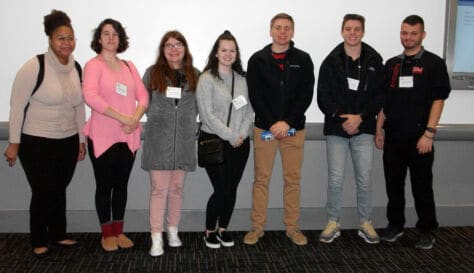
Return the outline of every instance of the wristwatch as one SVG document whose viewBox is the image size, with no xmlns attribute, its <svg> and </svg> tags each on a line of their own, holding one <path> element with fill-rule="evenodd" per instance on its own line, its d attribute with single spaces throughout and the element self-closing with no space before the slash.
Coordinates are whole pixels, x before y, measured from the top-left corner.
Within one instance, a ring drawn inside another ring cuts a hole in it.
<svg viewBox="0 0 474 273">
<path fill-rule="evenodd" d="M 430 127 L 426 127 L 426 131 L 428 131 L 430 133 L 436 134 L 437 130 L 436 128 Z"/>
</svg>

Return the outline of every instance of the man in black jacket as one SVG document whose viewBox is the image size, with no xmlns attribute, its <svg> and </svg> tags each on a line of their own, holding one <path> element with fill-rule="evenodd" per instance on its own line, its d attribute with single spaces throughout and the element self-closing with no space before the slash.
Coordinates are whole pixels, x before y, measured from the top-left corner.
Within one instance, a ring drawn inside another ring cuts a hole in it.
<svg viewBox="0 0 474 273">
<path fill-rule="evenodd" d="M 403 54 L 390 59 L 385 63 L 386 99 L 383 110 L 378 117 L 376 136 L 376 146 L 384 151 L 383 156 L 385 179 L 388 198 L 387 211 L 388 225 L 381 239 L 388 242 L 394 242 L 402 235 L 405 222 L 405 198 L 404 194 L 406 174 L 409 168 L 412 190 L 418 219 L 416 226 L 420 233 L 416 248 L 425 249 L 431 249 L 435 240 L 432 233 L 438 226 L 434 201 L 432 168 L 434 160 L 434 153 L 433 140 L 443 110 L 444 100 L 448 98 L 451 88 L 445 62 L 439 57 L 423 48 L 422 42 L 425 37 L 424 22 L 419 15 L 410 15 L 404 19 L 401 26 L 400 39 L 404 49 Z"/>
<path fill-rule="evenodd" d="M 355 14 L 346 14 L 343 20 L 341 31 L 344 42 L 338 45 L 326 58 L 321 65 L 319 74 L 317 99 L 319 107 L 325 115 L 324 132 L 326 136 L 327 148 L 328 174 L 327 203 L 326 208 L 329 220 L 326 227 L 320 235 L 320 241 L 330 243 L 340 235 L 339 217 L 342 204 L 342 194 L 346 163 L 349 153 L 352 159 L 357 192 L 357 203 L 360 226 L 358 233 L 367 243 L 375 244 L 381 242 L 371 223 L 371 185 L 370 180 L 373 156 L 373 138 L 375 133 L 376 117 L 382 106 L 384 95 L 384 80 L 382 58 L 373 48 L 361 41 L 364 34 L 365 20 L 363 16 Z"/>
<path fill-rule="evenodd" d="M 304 234 L 299 230 L 300 200 L 300 182 L 304 148 L 305 132 L 305 112 L 311 103 L 314 90 L 314 80 L 313 64 L 309 54 L 296 48 L 291 40 L 294 34 L 294 22 L 292 17 L 287 14 L 281 13 L 272 18 L 270 32 L 273 42 L 254 54 L 249 60 L 247 78 L 250 100 L 255 112 L 254 142 L 254 176 L 252 214 L 251 213 L 252 230 L 248 232 L 244 238 L 244 244 L 256 244 L 263 233 L 267 217 L 268 191 L 276 152 L 279 150 L 282 158 L 284 186 L 284 205 L 285 209 L 284 222 L 288 236 L 296 245 L 304 245 L 308 243 Z M 266 132 L 271 133 L 273 140 L 262 139 L 261 134 Z M 296 129 L 295 135 L 288 135 L 290 129 Z"/>
</svg>

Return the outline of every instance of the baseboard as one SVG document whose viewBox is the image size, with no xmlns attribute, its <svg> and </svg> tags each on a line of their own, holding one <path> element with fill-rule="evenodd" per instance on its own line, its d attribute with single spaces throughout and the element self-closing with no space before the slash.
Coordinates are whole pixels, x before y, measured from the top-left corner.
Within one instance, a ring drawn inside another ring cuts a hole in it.
<svg viewBox="0 0 474 273">
<path fill-rule="evenodd" d="M 469 215 L 474 215 L 474 206 L 460 207 L 454 207 L 444 206 L 437 208 L 437 215 L 440 226 L 474 226 L 474 217 L 465 217 Z M 96 211 L 68 211 L 67 215 L 68 221 L 68 232 L 99 232 L 99 227 Z M 28 232 L 29 228 L 29 212 L 24 211 L 0 211 L 0 233 L 21 233 Z M 323 229 L 326 223 L 326 214 L 324 208 L 302 208 L 300 220 L 301 229 L 306 230 L 319 230 Z M 149 219 L 148 210 L 128 210 L 126 213 L 125 225 L 128 232 L 145 232 L 149 231 Z M 205 226 L 205 210 L 183 210 L 180 226 L 180 231 L 202 231 Z M 250 209 L 235 209 L 229 228 L 229 230 L 248 230 L 250 227 Z M 279 208 L 273 208 L 268 210 L 268 221 L 266 225 L 266 230 L 284 230 L 283 219 L 283 209 Z M 357 228 L 358 222 L 356 208 L 343 208 L 340 220 L 343 229 L 350 229 Z M 382 228 L 386 226 L 385 208 L 381 207 L 373 208 L 372 221 L 376 228 Z M 413 227 L 417 221 L 416 213 L 413 207 L 406 208 L 407 227 Z"/>
</svg>

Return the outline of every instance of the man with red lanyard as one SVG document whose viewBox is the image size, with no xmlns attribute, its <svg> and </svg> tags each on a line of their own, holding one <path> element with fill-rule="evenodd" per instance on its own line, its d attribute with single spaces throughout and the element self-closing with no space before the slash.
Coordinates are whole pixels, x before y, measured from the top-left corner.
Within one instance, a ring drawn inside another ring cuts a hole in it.
<svg viewBox="0 0 474 273">
<path fill-rule="evenodd" d="M 244 238 L 244 244 L 256 244 L 262 235 L 267 218 L 268 195 L 269 185 L 272 174 L 273 164 L 278 149 L 282 160 L 284 185 L 284 221 L 287 236 L 297 245 L 307 245 L 307 238 L 299 229 L 298 223 L 300 212 L 300 182 L 304 148 L 305 132 L 305 112 L 311 103 L 313 95 L 315 81 L 312 61 L 309 54 L 296 48 L 291 40 L 294 34 L 294 22 L 291 16 L 283 12 L 272 17 L 270 32 L 273 42 L 257 52 L 249 59 L 248 66 L 247 80 L 250 100 L 255 112 L 254 143 L 254 176 L 252 214 L 251 213 L 252 230 L 248 232 Z"/>
<path fill-rule="evenodd" d="M 386 101 L 383 108 L 378 117 L 375 141 L 376 147 L 384 150 L 383 159 L 388 201 L 387 210 L 388 226 L 380 240 L 388 242 L 394 242 L 402 235 L 405 222 L 404 210 L 405 206 L 404 187 L 408 168 L 409 169 L 412 190 L 418 219 L 416 226 L 420 233 L 416 248 L 423 249 L 431 249 L 434 242 L 433 232 L 438 226 L 435 210 L 432 169 L 434 158 L 433 140 L 436 133 L 436 127 L 440 119 L 444 103 L 451 90 L 445 62 L 439 57 L 423 48 L 422 42 L 425 37 L 424 22 L 419 15 L 411 15 L 405 18 L 401 26 L 400 37 L 404 50 L 403 54 L 388 60 L 385 66 L 386 76 Z"/>
</svg>

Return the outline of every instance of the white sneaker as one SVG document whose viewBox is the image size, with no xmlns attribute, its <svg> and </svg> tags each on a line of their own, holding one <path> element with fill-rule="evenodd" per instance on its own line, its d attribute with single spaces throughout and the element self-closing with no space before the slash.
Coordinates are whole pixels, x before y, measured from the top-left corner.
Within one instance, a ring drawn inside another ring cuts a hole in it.
<svg viewBox="0 0 474 273">
<path fill-rule="evenodd" d="M 169 247 L 178 247 L 182 246 L 182 242 L 179 237 L 178 235 L 178 231 L 177 227 L 169 226 L 168 229 L 167 235 Z"/>
<path fill-rule="evenodd" d="M 152 256 L 159 256 L 163 254 L 164 253 L 163 246 L 162 233 L 160 232 L 158 233 L 153 233 L 151 234 L 152 244 L 149 254 Z"/>
</svg>

